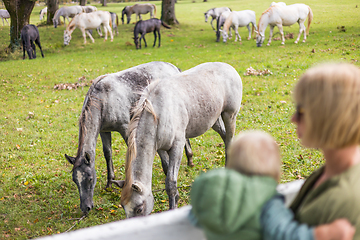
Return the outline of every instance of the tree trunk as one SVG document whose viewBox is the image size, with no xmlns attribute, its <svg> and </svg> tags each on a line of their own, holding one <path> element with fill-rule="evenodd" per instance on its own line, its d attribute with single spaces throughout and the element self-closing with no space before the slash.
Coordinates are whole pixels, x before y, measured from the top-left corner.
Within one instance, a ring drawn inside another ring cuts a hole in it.
<svg viewBox="0 0 360 240">
<path fill-rule="evenodd" d="M 107 6 L 107 0 L 102 0 L 102 6 Z"/>
<path fill-rule="evenodd" d="M 167 24 L 172 25 L 179 24 L 178 20 L 176 19 L 175 12 L 175 0 L 162 0 L 162 5 L 161 20 Z"/>
<path fill-rule="evenodd" d="M 29 0 L 3 0 L 5 7 L 6 8 L 10 15 L 11 22 L 10 29 L 10 43 L 9 47 L 13 53 L 15 49 L 19 47 L 21 42 L 20 39 L 20 34 L 22 29 L 25 25 L 29 24 L 30 16 L 35 4 L 35 1 Z"/>
<path fill-rule="evenodd" d="M 86 4 L 86 0 L 80 0 L 80 6 L 85 6 Z"/>
<path fill-rule="evenodd" d="M 47 15 L 47 25 L 49 25 L 53 24 L 52 20 L 54 17 L 56 11 L 58 10 L 59 6 L 59 1 L 57 0 L 47 0 L 47 8 L 48 6 Z"/>
</svg>

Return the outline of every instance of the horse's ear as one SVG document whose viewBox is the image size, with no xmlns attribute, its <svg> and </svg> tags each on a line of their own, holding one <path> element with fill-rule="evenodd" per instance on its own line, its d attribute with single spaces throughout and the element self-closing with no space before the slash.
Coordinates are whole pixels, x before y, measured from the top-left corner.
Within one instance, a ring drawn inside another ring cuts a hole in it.
<svg viewBox="0 0 360 240">
<path fill-rule="evenodd" d="M 75 157 L 67 156 L 69 155 L 65 154 L 65 158 L 67 159 L 70 164 L 74 165 L 75 161 Z"/>
<path fill-rule="evenodd" d="M 123 180 L 111 180 L 111 183 L 116 185 L 120 188 L 124 188 L 123 187 L 125 183 L 125 181 Z"/>
<path fill-rule="evenodd" d="M 132 189 L 137 192 L 140 193 L 142 192 L 142 189 L 141 184 L 137 183 L 133 183 L 132 185 Z"/>
<path fill-rule="evenodd" d="M 90 154 L 86 152 L 85 153 L 85 159 L 84 157 L 85 161 L 84 159 L 85 164 L 90 165 L 90 159 L 91 161 Z"/>
</svg>

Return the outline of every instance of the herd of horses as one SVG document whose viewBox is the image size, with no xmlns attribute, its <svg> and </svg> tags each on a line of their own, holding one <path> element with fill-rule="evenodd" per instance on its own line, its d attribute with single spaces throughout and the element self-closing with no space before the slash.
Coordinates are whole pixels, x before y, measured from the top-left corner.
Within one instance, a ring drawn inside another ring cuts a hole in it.
<svg viewBox="0 0 360 240">
<path fill-rule="evenodd" d="M 193 155 L 189 139 L 202 135 L 211 128 L 219 134 L 224 142 L 225 153 L 234 135 L 236 118 L 240 108 L 242 96 L 242 81 L 237 71 L 231 66 L 225 63 L 214 62 L 201 64 L 184 72 L 172 64 L 164 62 L 151 62 L 118 72 L 101 76 L 94 80 L 85 97 L 79 121 L 79 143 L 76 157 L 65 155 L 66 159 L 72 164 L 72 177 L 78 188 L 80 196 L 80 208 L 85 215 L 93 208 L 93 195 L 96 182 L 95 161 L 95 153 L 97 138 L 100 133 L 103 146 L 103 150 L 107 165 L 107 189 L 114 184 L 122 189 L 121 202 L 127 217 L 141 216 L 150 214 L 154 205 L 154 198 L 152 192 L 152 166 L 156 152 L 160 157 L 163 171 L 166 176 L 165 186 L 169 199 L 169 209 L 176 208 L 179 198 L 177 187 L 177 180 L 182 154 L 184 147 L 188 161 L 188 165 L 193 166 L 192 157 Z M 304 4 L 288 5 L 274 2 L 261 16 L 257 26 L 255 14 L 252 10 L 233 11 L 229 8 L 213 8 L 205 13 L 205 22 L 211 16 L 217 23 L 217 36 L 221 32 L 225 42 L 232 27 L 236 35 L 236 40 L 241 38 L 238 32 L 238 27 L 247 26 L 249 33 L 248 40 L 251 36 L 250 22 L 256 34 L 257 47 L 264 43 L 266 26 L 270 25 L 270 37 L 268 45 L 270 45 L 274 26 L 278 27 L 282 36 L 282 44 L 284 44 L 282 26 L 289 26 L 297 22 L 300 29 L 296 44 L 303 32 L 305 41 L 313 15 L 310 7 Z M 81 29 L 86 44 L 86 34 L 94 41 L 89 29 L 98 29 L 102 24 L 105 32 L 105 41 L 109 33 L 112 42 L 113 36 L 111 28 L 113 24 L 111 13 L 90 8 L 85 10 L 81 6 L 60 8 L 55 14 L 53 21 L 55 28 L 60 22 L 60 15 L 65 19 L 72 18 L 64 32 L 64 45 L 69 44 L 72 32 L 77 28 Z M 115 180 L 112 156 L 111 135 L 113 131 L 119 132 L 128 146 L 126 157 L 124 180 Z M 154 47 L 158 34 L 160 47 L 160 26 L 169 27 L 158 19 L 152 18 L 145 21 L 139 20 L 134 27 L 134 40 L 137 48 L 141 46 L 141 39 L 146 43 L 144 36 L 147 32 L 153 31 L 155 35 Z M 27 50 L 30 59 L 36 57 L 35 42 L 39 47 L 43 58 L 44 57 L 40 43 L 38 29 L 33 25 L 26 25 L 21 32 L 24 54 Z M 134 7 L 124 7 L 122 21 L 126 14 L 129 24 L 129 16 L 134 13 L 141 19 L 140 15 L 145 13 Z M 157 13 L 154 5 L 148 4 L 154 6 L 145 11 Z M 308 17 L 308 26 L 303 25 Z M 137 34 L 141 34 L 140 40 Z"/>
<path fill-rule="evenodd" d="M 238 27 L 247 27 L 249 33 L 248 40 L 251 39 L 252 32 L 256 31 L 256 43 L 258 47 L 261 47 L 265 39 L 265 31 L 268 25 L 270 26 L 270 34 L 267 46 L 269 46 L 271 42 L 273 34 L 273 30 L 275 26 L 278 27 L 282 40 L 281 44 L 285 44 L 285 40 L 283 30 L 283 26 L 290 26 L 296 23 L 299 23 L 299 33 L 295 43 L 299 42 L 302 32 L 304 36 L 302 42 L 306 42 L 306 37 L 309 33 L 309 29 L 313 18 L 313 13 L 310 7 L 304 4 L 297 4 L 287 5 L 283 2 L 272 2 L 267 10 L 264 11 L 260 17 L 257 28 L 256 21 L 255 12 L 250 10 L 234 11 L 226 7 L 218 8 L 213 8 L 204 13 L 206 22 L 209 17 L 212 16 L 211 27 L 215 30 L 212 24 L 212 22 L 215 18 L 217 22 L 216 37 L 216 41 L 220 41 L 220 34 L 222 32 L 223 42 L 226 42 L 228 38 L 232 36 L 231 31 L 231 27 L 235 32 L 236 36 L 235 41 L 241 41 L 241 38 L 238 32 Z M 307 28 L 304 24 L 307 18 L 308 20 Z M 252 25 L 252 31 L 250 28 L 250 22 Z"/>
</svg>

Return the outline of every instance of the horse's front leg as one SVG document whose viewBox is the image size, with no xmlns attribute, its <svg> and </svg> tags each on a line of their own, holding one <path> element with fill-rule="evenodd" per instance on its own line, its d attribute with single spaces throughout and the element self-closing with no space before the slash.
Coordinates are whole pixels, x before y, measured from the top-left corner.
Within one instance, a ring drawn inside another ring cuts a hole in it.
<svg viewBox="0 0 360 240">
<path fill-rule="evenodd" d="M 239 38 L 239 42 L 241 42 L 241 38 L 238 32 L 238 26 L 235 26 L 234 32 L 235 30 L 235 34 L 236 38 L 235 36 L 235 43 Z"/>
<path fill-rule="evenodd" d="M 115 177 L 114 170 L 112 156 L 112 151 L 111 136 L 111 132 L 100 132 L 101 140 L 102 140 L 104 157 L 105 157 L 107 165 L 107 180 L 106 189 L 111 187 L 112 179 L 113 181 Z"/>
<path fill-rule="evenodd" d="M 250 22 L 247 26 L 248 31 L 249 35 L 247 39 L 248 40 L 252 39 L 251 38 L 251 33 Z"/>
<path fill-rule="evenodd" d="M 168 195 L 169 199 L 169 209 L 173 209 L 177 207 L 179 198 L 179 193 L 177 187 L 177 179 L 182 155 L 183 147 L 185 144 L 185 139 L 184 139 L 180 141 L 175 141 L 173 145 L 169 151 L 168 150 L 169 158 L 169 166 L 168 173 L 166 177 L 165 184 L 166 191 Z"/>
<path fill-rule="evenodd" d="M 108 32 L 110 35 L 111 42 L 113 42 L 113 33 L 111 29 L 110 25 L 107 25 L 106 27 Z M 107 34 L 106 30 L 104 30 L 106 35 L 105 37 L 106 37 L 107 40 Z M 105 29 L 105 26 L 104 27 Z"/>
<path fill-rule="evenodd" d="M 270 27 L 269 40 L 267 46 L 270 46 L 273 34 L 274 26 L 270 25 Z"/>
<path fill-rule="evenodd" d="M 87 36 L 85 35 L 87 34 L 94 44 L 94 39 L 91 34 L 89 30 L 82 29 L 82 31 L 81 29 L 84 39 L 84 44 L 86 44 L 86 37 Z M 86 32 L 87 33 L 85 34 L 85 33 L 86 30 Z"/>
<path fill-rule="evenodd" d="M 32 54 L 34 60 L 36 57 L 36 48 L 34 43 L 31 39 L 30 43 L 31 41 Z"/>
<path fill-rule="evenodd" d="M 212 27 L 212 28 L 215 32 L 215 28 L 213 26 L 213 22 L 214 18 L 213 17 L 210 23 Z"/>
<path fill-rule="evenodd" d="M 145 34 L 141 34 L 143 35 L 141 36 L 144 41 L 145 47 L 147 47 L 147 44 L 145 38 Z M 141 41 L 140 40 L 140 42 L 141 42 Z M 141 45 L 140 44 L 140 46 L 141 46 Z"/>
<path fill-rule="evenodd" d="M 283 31 L 283 27 L 282 24 L 278 24 L 277 26 L 281 35 L 282 42 L 281 43 L 283 46 L 285 44 L 285 40 Z"/>
</svg>

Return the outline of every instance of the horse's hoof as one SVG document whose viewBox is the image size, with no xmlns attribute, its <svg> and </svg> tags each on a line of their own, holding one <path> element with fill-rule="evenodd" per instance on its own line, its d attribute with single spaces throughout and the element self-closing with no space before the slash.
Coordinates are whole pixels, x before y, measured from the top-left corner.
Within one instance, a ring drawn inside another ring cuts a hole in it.
<svg viewBox="0 0 360 240">
<path fill-rule="evenodd" d="M 296 44 L 299 42 L 297 41 L 293 42 Z"/>
<path fill-rule="evenodd" d="M 247 40 L 251 40 L 251 37 L 248 37 Z"/>
<path fill-rule="evenodd" d="M 305 40 L 301 41 L 304 43 L 307 41 Z"/>
<path fill-rule="evenodd" d="M 282 42 L 281 45 L 284 45 L 286 43 Z M 295 41 L 295 43 L 296 43 L 296 42 Z"/>
<path fill-rule="evenodd" d="M 267 46 L 270 46 L 270 43 L 268 43 Z"/>
</svg>

